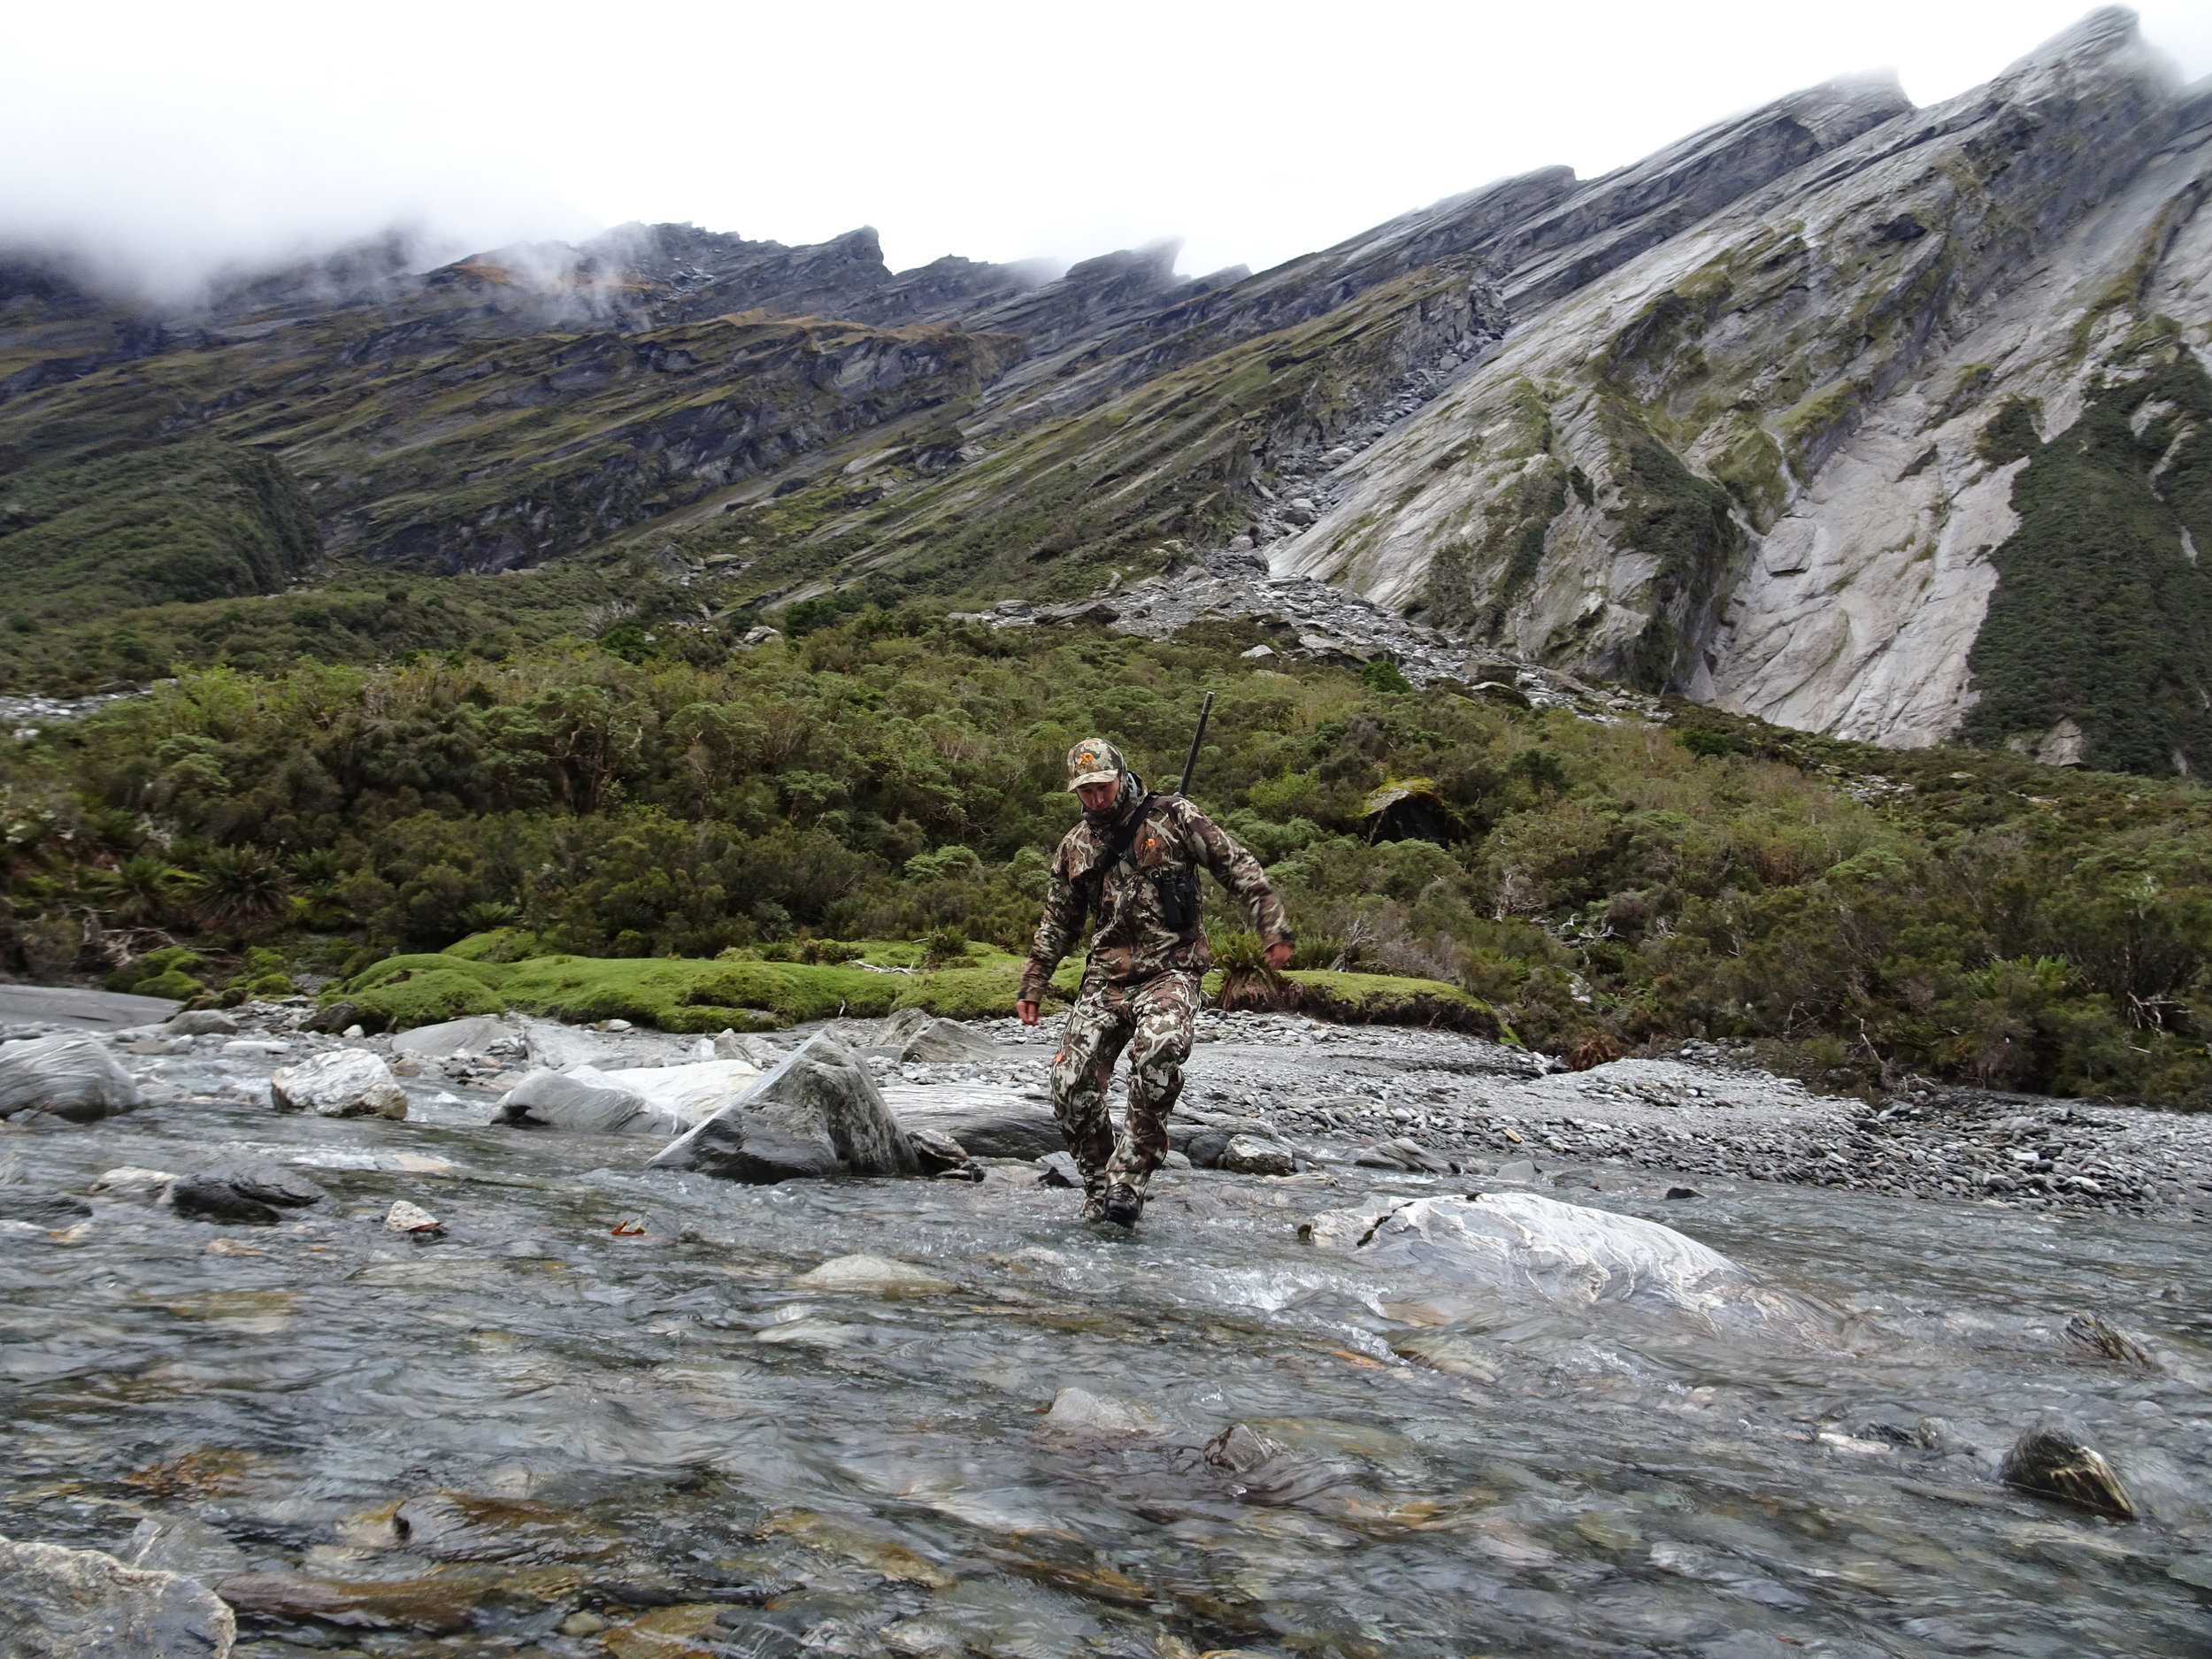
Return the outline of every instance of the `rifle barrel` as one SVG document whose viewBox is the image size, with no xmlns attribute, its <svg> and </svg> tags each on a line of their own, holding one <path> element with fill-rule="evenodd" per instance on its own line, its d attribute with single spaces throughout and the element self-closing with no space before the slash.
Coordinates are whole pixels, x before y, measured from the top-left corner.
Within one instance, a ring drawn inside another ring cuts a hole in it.
<svg viewBox="0 0 2212 1659">
<path fill-rule="evenodd" d="M 1191 742 L 1179 785 L 1179 793 L 1187 798 L 1190 797 L 1192 779 L 1215 695 L 1210 689 L 1205 695 L 1199 720 Z"/>
</svg>

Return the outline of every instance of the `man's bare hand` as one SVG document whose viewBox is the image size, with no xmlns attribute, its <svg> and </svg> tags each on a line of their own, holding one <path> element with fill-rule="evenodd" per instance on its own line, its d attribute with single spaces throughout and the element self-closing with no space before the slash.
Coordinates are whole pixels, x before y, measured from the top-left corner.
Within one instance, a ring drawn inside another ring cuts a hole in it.
<svg viewBox="0 0 2212 1659">
<path fill-rule="evenodd" d="M 1266 947 L 1265 958 L 1270 968 L 1274 971 L 1280 972 L 1288 966 L 1294 953 L 1293 945 L 1287 941 L 1279 941 Z"/>
<path fill-rule="evenodd" d="M 1022 1024 L 1030 1026 L 1037 1025 L 1039 1019 L 1039 1003 L 1033 1001 L 1021 1000 L 1017 1002 L 1017 1014 Z"/>
</svg>

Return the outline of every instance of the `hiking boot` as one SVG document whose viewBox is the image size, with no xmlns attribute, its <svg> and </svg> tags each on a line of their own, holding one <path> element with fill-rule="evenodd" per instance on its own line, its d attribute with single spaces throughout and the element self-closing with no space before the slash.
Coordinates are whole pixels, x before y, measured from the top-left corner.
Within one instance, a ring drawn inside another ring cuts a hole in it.
<svg viewBox="0 0 2212 1659">
<path fill-rule="evenodd" d="M 1101 1215 L 1105 1221 L 1125 1227 L 1133 1227 L 1141 1216 L 1143 1205 L 1143 1197 L 1133 1186 L 1125 1182 L 1117 1182 L 1107 1187 Z"/>
<path fill-rule="evenodd" d="M 1102 1192 L 1094 1190 L 1087 1193 L 1079 1212 L 1079 1219 L 1086 1223 L 1097 1223 L 1105 1219 L 1107 1213 L 1107 1202 L 1105 1194 Z"/>
</svg>

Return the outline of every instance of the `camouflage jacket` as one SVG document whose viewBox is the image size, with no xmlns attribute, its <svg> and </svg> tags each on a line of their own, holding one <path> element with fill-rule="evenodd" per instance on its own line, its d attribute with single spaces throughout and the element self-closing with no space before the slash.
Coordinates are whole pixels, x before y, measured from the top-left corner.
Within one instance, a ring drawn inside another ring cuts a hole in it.
<svg viewBox="0 0 2212 1659">
<path fill-rule="evenodd" d="M 1039 1001 L 1054 969 L 1078 941 L 1087 912 L 1096 919 L 1085 977 L 1127 983 L 1171 969 L 1202 973 L 1211 963 L 1206 935 L 1196 921 L 1187 933 L 1173 932 L 1164 923 L 1157 876 L 1207 870 L 1244 902 L 1263 942 L 1290 939 L 1285 908 L 1251 854 L 1187 801 L 1177 795 L 1157 795 L 1126 858 L 1104 870 L 1108 843 L 1136 809 L 1137 800 L 1126 802 L 1111 824 L 1094 826 L 1087 816 L 1067 833 L 1055 854 L 1044 910 L 1021 980 L 1019 1000 Z"/>
</svg>

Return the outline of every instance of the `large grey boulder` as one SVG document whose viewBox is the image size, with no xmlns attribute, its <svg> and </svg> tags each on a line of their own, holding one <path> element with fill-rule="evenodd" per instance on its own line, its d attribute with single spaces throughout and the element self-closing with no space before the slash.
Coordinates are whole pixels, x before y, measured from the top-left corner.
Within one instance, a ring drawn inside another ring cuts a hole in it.
<svg viewBox="0 0 2212 1659">
<path fill-rule="evenodd" d="M 652 1167 L 697 1170 L 726 1179 L 758 1184 L 842 1175 L 911 1175 L 920 1173 L 919 1161 L 903 1130 L 886 1105 L 862 1063 L 847 1049 L 818 1033 L 741 1094 L 672 1142 L 651 1161 Z"/>
<path fill-rule="evenodd" d="M 407 1096 L 382 1059 L 370 1050 L 348 1048 L 321 1053 L 273 1072 L 270 1079 L 273 1105 L 282 1111 L 307 1111 L 326 1118 L 379 1117 L 403 1120 L 408 1111 Z"/>
<path fill-rule="evenodd" d="M 534 1022 L 526 1026 L 524 1036 L 527 1058 L 533 1066 L 563 1072 L 580 1065 L 595 1065 L 612 1054 L 614 1047 L 603 1040 L 577 1029 L 549 1022 Z"/>
<path fill-rule="evenodd" d="M 1568 1204 L 1532 1194 L 1505 1193 L 1407 1201 L 1384 1196 L 1317 1216 L 1304 1231 L 1314 1244 L 1417 1271 L 1432 1279 L 1571 1310 L 1617 1304 L 1665 1317 L 1684 1316 L 1709 1329 L 1819 1335 L 1830 1323 L 1812 1303 L 1764 1286 L 1731 1259 L 1675 1230 L 1640 1217 Z"/>
<path fill-rule="evenodd" d="M 492 1120 L 493 1124 L 594 1133 L 673 1133 L 675 1126 L 664 1116 L 649 1109 L 643 1096 L 611 1080 L 590 1066 L 580 1066 L 566 1073 L 543 1068 L 534 1070 L 500 1100 Z"/>
<path fill-rule="evenodd" d="M 998 1047 L 984 1033 L 947 1018 L 930 1018 L 896 1045 L 897 1056 L 901 1062 L 950 1063 L 989 1061 L 999 1057 Z"/>
<path fill-rule="evenodd" d="M 762 1068 L 743 1058 L 720 1058 L 677 1065 L 618 1069 L 596 1074 L 606 1084 L 637 1094 L 664 1120 L 671 1133 L 700 1123 L 749 1091 L 763 1075 Z"/>
<path fill-rule="evenodd" d="M 138 1108 L 145 1098 L 136 1084 L 100 1042 L 86 1036 L 63 1035 L 0 1045 L 0 1117 L 35 1110 L 72 1122 L 86 1123 Z"/>
<path fill-rule="evenodd" d="M 478 1016 L 413 1028 L 391 1038 L 393 1052 L 426 1058 L 445 1058 L 462 1052 L 481 1054 L 497 1038 L 511 1034 L 509 1026 L 492 1016 Z"/>
<path fill-rule="evenodd" d="M 237 1018 L 227 1012 L 216 1009 L 186 1010 L 179 1013 L 166 1022 L 163 1028 L 166 1033 L 174 1036 L 237 1035 L 242 1028 Z"/>
<path fill-rule="evenodd" d="M 235 1622 L 230 1609 L 205 1586 L 180 1572 L 127 1567 L 107 1553 L 0 1540 L 0 1659 L 227 1659 L 235 1641 Z"/>
</svg>

